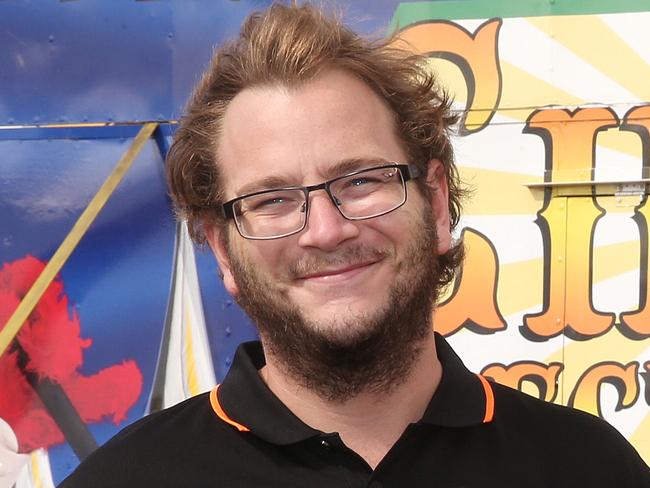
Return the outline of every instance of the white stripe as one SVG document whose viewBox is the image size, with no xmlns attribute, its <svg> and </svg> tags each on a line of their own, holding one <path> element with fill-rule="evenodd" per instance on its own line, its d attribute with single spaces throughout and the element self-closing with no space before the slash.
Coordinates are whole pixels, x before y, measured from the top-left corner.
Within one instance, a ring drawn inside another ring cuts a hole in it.
<svg viewBox="0 0 650 488">
<path fill-rule="evenodd" d="M 190 332 L 192 339 L 192 347 L 194 354 L 196 372 L 200 391 L 208 391 L 216 385 L 216 381 L 207 332 L 203 308 L 193 245 L 188 233 L 187 224 L 182 222 L 182 231 L 181 258 L 184 262 L 183 285 L 183 308 L 190 318 L 191 324 L 187 324 L 183 315 L 184 328 L 191 327 Z M 185 365 L 190 358 L 184 358 Z M 185 382 L 189 378 L 185 376 Z M 182 338 L 185 339 L 185 333 Z"/>
<path fill-rule="evenodd" d="M 648 27 L 650 26 L 650 12 L 636 12 L 634 13 L 626 13 L 603 15 L 599 16 L 622 40 L 626 42 L 630 50 L 635 52 L 644 60 L 646 64 L 650 65 L 650 31 Z"/>
<path fill-rule="evenodd" d="M 524 214 L 522 215 L 463 216 L 458 229 L 469 226 L 485 235 L 495 247 L 500 265 L 521 261 L 525 261 L 533 259 L 541 259 L 543 255 L 543 243 L 539 227 L 535 224 L 536 214 Z"/>
<path fill-rule="evenodd" d="M 606 213 L 603 217 L 598 220 L 594 233 L 594 245 L 598 247 L 634 241 L 638 241 L 640 236 L 638 226 L 632 218 L 634 209 L 633 207 L 629 207 L 626 212 Z M 609 267 L 613 264 L 609 262 Z"/>
<path fill-rule="evenodd" d="M 636 157 L 611 149 L 605 147 L 601 145 L 596 146 L 594 179 L 602 181 L 613 181 L 631 179 L 637 179 L 642 177 L 642 161 L 641 157 Z M 639 138 L 639 150 L 642 143 Z"/>
<path fill-rule="evenodd" d="M 527 20 L 514 18 L 505 20 L 500 33 L 499 46 L 501 60 L 513 64 L 531 75 L 580 99 L 593 103 L 604 103 L 635 102 L 639 99 L 622 86 L 601 72 L 577 55 L 539 29 Z M 560 100 L 549 100 L 548 103 L 564 103 Z"/>
<path fill-rule="evenodd" d="M 31 452 L 26 463 L 21 472 L 19 477 L 16 481 L 16 488 L 54 488 L 54 483 L 52 477 L 49 456 L 46 450 L 39 449 Z M 33 470 L 32 463 L 36 463 L 36 469 Z"/>
<path fill-rule="evenodd" d="M 186 223 L 182 222 L 179 241 L 177 245 L 176 274 L 172 310 L 172 318 L 165 381 L 163 407 L 169 407 L 191 396 L 189 377 L 192 367 L 197 375 L 198 391 L 207 391 L 216 385 L 216 381 L 204 316 L 193 246 L 189 237 Z M 191 335 L 191 344 L 194 362 L 193 366 L 189 363 L 192 359 L 186 352 L 189 346 L 186 339 L 187 334 Z"/>
<path fill-rule="evenodd" d="M 618 315 L 622 312 L 637 310 L 639 303 L 639 291 L 640 277 L 639 268 L 613 277 L 602 281 L 593 285 L 592 301 L 595 310 L 605 312 L 614 312 Z M 620 292 L 625 289 L 625 293 Z"/>
<path fill-rule="evenodd" d="M 543 178 L 545 165 L 545 150 L 542 138 L 536 135 L 522 133 L 526 123 L 497 113 L 491 121 L 490 126 L 469 136 L 453 138 L 453 142 L 458 166 L 479 168 L 530 175 L 539 178 Z"/>
</svg>

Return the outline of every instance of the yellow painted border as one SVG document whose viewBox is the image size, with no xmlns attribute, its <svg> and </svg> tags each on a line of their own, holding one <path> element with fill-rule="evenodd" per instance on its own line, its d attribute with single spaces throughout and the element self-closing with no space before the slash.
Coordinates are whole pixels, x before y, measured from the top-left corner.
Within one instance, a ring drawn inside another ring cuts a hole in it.
<svg viewBox="0 0 650 488">
<path fill-rule="evenodd" d="M 0 332 L 0 357 L 4 353 L 47 289 L 91 225 L 118 185 L 143 147 L 146 141 L 150 139 L 154 131 L 158 127 L 158 123 L 146 123 L 139 131 L 132 143 L 73 226 L 71 230 L 61 244 Z"/>
<path fill-rule="evenodd" d="M 152 123 L 160 125 L 163 124 L 177 125 L 180 121 L 176 119 L 170 119 L 166 120 L 148 121 L 129 121 L 107 122 L 81 122 L 59 123 L 32 124 L 20 125 L 15 124 L 9 125 L 0 125 L 0 130 L 11 130 L 34 129 L 54 129 L 65 128 L 69 129 L 86 128 L 115 127 L 146 125 Z"/>
</svg>

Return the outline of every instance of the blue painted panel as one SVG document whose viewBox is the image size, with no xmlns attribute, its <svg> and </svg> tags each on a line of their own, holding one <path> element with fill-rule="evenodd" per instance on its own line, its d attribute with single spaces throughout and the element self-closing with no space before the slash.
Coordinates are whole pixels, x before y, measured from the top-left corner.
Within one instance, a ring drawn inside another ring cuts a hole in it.
<svg viewBox="0 0 650 488">
<path fill-rule="evenodd" d="M 214 46 L 236 34 L 242 21 L 249 12 L 266 7 L 271 1 L 187 0 L 182 1 L 82 0 L 60 2 L 52 0 L 6 0 L 0 3 L 0 82 L 0 125 L 53 123 L 58 122 L 165 120 L 178 118 L 193 86 L 208 63 Z M 357 30 L 383 34 L 398 2 L 394 0 L 339 2 L 332 3 Z"/>
<path fill-rule="evenodd" d="M 179 118 L 189 93 L 209 61 L 213 46 L 236 34 L 244 17 L 253 10 L 266 7 L 271 1 L 187 0 L 183 1 L 81 0 L 60 2 L 53 0 L 7 0 L 0 2 L 0 123 L 17 127 L 0 131 L 0 267 L 31 255 L 45 262 L 49 259 L 128 146 L 139 127 L 64 128 L 16 128 L 21 125 L 72 122 L 171 120 Z M 79 375 L 90 376 L 124 361 L 133 360 L 142 374 L 143 384 L 137 400 L 117 426 L 106 418 L 88 425 L 97 442 L 101 444 L 120 429 L 143 415 L 153 378 L 169 292 L 173 255 L 174 225 L 158 148 L 153 140 L 148 142 L 124 180 L 61 271 L 70 314 L 77 312 L 81 326 L 80 337 L 92 339 L 92 345 L 85 349 Z M 201 290 L 217 379 L 223 379 L 238 343 L 256 337 L 254 328 L 222 286 L 214 258 L 208 249 L 196 253 Z M 398 2 L 389 0 L 333 1 L 356 30 L 383 34 Z M 79 462 L 66 442 L 48 448 L 55 482 L 60 482 Z M 164 134 L 169 135 L 174 126 L 164 126 Z"/>
</svg>

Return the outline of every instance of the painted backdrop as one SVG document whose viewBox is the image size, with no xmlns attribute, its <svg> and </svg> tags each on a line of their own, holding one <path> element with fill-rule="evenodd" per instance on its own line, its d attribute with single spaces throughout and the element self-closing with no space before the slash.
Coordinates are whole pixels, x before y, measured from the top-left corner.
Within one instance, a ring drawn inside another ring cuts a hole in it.
<svg viewBox="0 0 650 488">
<path fill-rule="evenodd" d="M 270 2 L 213 0 L 175 1 L 99 0 L 49 1 L 6 0 L 0 3 L 0 411 L 0 486 L 54 486 L 97 446 L 143 415 L 205 390 L 224 377 L 237 344 L 256 336 L 249 322 L 220 284 L 215 262 L 205 250 L 194 249 L 182 224 L 175 225 L 164 185 L 163 158 L 187 96 L 209 58 L 212 46 L 235 34 L 244 16 Z M 540 398 L 586 410 L 611 422 L 650 462 L 650 331 L 647 203 L 650 125 L 650 8 L 642 0 L 565 0 L 349 1 L 333 1 L 353 28 L 368 33 L 401 32 L 402 47 L 427 54 L 462 116 L 454 142 L 461 175 L 473 191 L 457 234 L 469 248 L 466 263 L 435 317 L 435 327 L 449 339 L 471 369 Z"/>
</svg>

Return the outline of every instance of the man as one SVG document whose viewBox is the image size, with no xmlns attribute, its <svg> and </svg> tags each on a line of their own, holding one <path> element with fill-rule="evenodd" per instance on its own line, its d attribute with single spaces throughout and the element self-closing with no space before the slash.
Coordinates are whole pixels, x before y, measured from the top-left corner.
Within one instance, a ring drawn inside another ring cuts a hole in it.
<svg viewBox="0 0 650 488">
<path fill-rule="evenodd" d="M 261 342 L 242 345 L 224 382 L 212 391 L 134 423 L 92 455 L 62 486 L 203 486 L 354 487 L 359 486 L 520 487 L 650 487 L 650 471 L 629 444 L 611 427 L 591 415 L 544 403 L 468 372 L 443 338 L 432 334 L 432 310 L 440 289 L 449 283 L 462 256 L 461 246 L 452 242 L 451 231 L 458 221 L 461 194 L 448 135 L 453 120 L 447 99 L 418 59 L 380 43 L 366 42 L 314 8 L 275 5 L 247 20 L 238 39 L 220 49 L 196 90 L 168 158 L 171 193 L 196 242 L 208 242 L 218 261 L 226 287 L 258 326 Z"/>
</svg>

